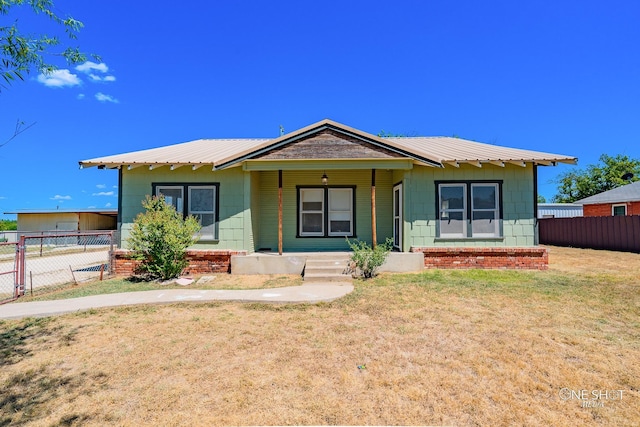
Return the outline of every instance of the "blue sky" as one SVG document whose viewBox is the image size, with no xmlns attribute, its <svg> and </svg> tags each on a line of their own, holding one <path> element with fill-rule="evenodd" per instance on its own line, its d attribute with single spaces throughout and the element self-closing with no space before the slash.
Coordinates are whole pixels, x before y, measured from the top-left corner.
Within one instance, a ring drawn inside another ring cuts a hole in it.
<svg viewBox="0 0 640 427">
<path fill-rule="evenodd" d="M 640 2 L 634 1 L 383 1 L 276 1 L 184 2 L 172 7 L 155 1 L 114 1 L 103 3 L 56 0 L 56 11 L 62 15 L 69 14 L 86 24 L 76 43 L 85 51 L 101 54 L 101 60 L 78 67 L 59 63 L 60 70 L 48 79 L 32 73 L 25 82 L 18 82 L 0 92 L 0 144 L 10 137 L 18 119 L 34 126 L 0 149 L 1 172 L 0 213 L 24 209 L 117 208 L 117 171 L 77 168 L 79 160 L 205 138 L 278 137 L 280 124 L 288 132 L 326 118 L 372 133 L 385 132 L 425 136 L 458 136 L 488 143 L 578 156 L 580 168 L 597 161 L 601 153 L 640 156 Z M 551 181 L 572 166 L 540 167 L 539 192 L 549 200 L 557 190 Z M 16 19 L 35 28 L 51 28 L 43 17 L 25 13 L 0 17 L 0 24 Z"/>
</svg>

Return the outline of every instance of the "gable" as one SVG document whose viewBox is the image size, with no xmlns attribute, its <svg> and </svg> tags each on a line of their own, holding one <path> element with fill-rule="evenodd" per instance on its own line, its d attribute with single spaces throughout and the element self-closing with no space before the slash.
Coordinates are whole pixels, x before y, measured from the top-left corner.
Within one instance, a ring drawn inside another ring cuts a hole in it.
<svg viewBox="0 0 640 427">
<path fill-rule="evenodd" d="M 254 157 L 254 159 L 269 160 L 299 160 L 322 159 L 381 159 L 404 158 L 402 154 L 377 146 L 354 137 L 337 131 L 332 129 L 323 129 L 317 133 L 313 134 L 280 147 L 275 148 L 261 155 Z"/>
</svg>

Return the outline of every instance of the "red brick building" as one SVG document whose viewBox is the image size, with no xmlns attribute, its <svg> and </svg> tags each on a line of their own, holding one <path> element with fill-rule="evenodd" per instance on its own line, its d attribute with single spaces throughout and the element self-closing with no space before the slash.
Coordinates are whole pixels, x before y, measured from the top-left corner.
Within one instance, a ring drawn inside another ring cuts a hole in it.
<svg viewBox="0 0 640 427">
<path fill-rule="evenodd" d="M 606 216 L 629 215 L 640 215 L 640 181 L 635 182 L 574 202 L 583 205 L 583 216 Z"/>
</svg>

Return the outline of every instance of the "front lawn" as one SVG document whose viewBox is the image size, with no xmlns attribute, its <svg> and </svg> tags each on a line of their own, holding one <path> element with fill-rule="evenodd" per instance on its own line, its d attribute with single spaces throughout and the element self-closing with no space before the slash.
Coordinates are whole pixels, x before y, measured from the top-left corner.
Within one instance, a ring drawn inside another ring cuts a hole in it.
<svg viewBox="0 0 640 427">
<path fill-rule="evenodd" d="M 105 309 L 50 318 L 0 322 L 0 425 L 323 425 L 569 425 L 636 426 L 640 418 L 640 255 L 551 248 L 551 269 L 541 272 L 487 271 L 427 271 L 419 274 L 383 275 L 372 281 L 355 281 L 355 292 L 334 303 L 273 305 L 224 302 Z"/>
</svg>

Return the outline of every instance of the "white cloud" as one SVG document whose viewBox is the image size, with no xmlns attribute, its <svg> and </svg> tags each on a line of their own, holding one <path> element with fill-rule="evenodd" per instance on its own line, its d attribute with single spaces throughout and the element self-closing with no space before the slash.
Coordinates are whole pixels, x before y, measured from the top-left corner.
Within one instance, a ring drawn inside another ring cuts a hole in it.
<svg viewBox="0 0 640 427">
<path fill-rule="evenodd" d="M 110 207 L 113 205 L 111 203 L 107 203 L 106 202 L 105 207 Z"/>
<path fill-rule="evenodd" d="M 119 103 L 119 101 L 115 98 L 109 95 L 104 94 L 100 92 L 99 92 L 95 94 L 95 98 L 99 101 L 102 102 L 106 102 Z"/>
<path fill-rule="evenodd" d="M 85 94 L 81 93 L 77 95 L 77 99 L 80 100 L 84 99 L 85 98 Z"/>
<path fill-rule="evenodd" d="M 90 73 L 92 71 L 97 71 L 102 73 L 106 73 L 109 69 L 107 65 L 103 63 L 98 64 L 91 61 L 87 61 L 75 67 L 76 70 L 82 72 L 86 73 Z"/>
<path fill-rule="evenodd" d="M 55 196 L 50 198 L 50 200 L 71 200 L 71 196 L 67 195 L 65 196 L 59 195 L 55 195 Z"/>
<path fill-rule="evenodd" d="M 97 184 L 96 187 L 102 189 L 106 188 L 106 185 L 104 184 Z"/>
<path fill-rule="evenodd" d="M 111 75 L 109 75 L 102 77 L 98 75 L 92 73 L 88 75 L 91 80 L 95 82 L 112 82 L 116 80 L 115 76 Z"/>
<path fill-rule="evenodd" d="M 70 71 L 66 69 L 62 69 L 60 70 L 56 70 L 48 74 L 38 74 L 37 81 L 43 84 L 48 87 L 55 87 L 76 86 L 81 84 L 82 82 L 77 75 L 70 73 Z"/>
<path fill-rule="evenodd" d="M 92 196 L 113 196 L 115 195 L 113 191 L 109 191 L 107 192 L 103 192 L 93 193 Z"/>
</svg>

